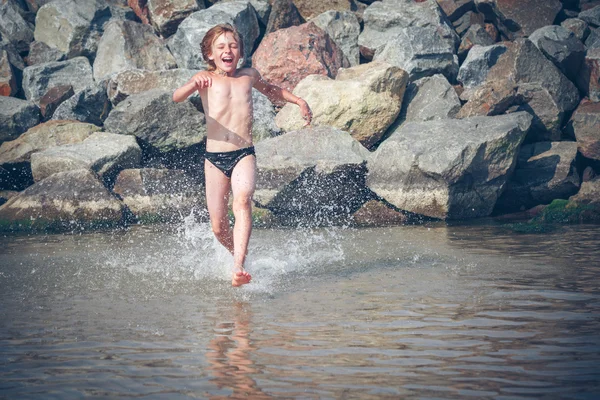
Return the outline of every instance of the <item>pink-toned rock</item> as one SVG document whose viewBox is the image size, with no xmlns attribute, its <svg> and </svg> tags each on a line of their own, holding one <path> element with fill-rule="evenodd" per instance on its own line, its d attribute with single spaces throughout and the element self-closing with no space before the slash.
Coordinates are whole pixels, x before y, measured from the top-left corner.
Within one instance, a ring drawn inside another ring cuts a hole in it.
<svg viewBox="0 0 600 400">
<path fill-rule="evenodd" d="M 17 92 L 17 88 L 15 76 L 10 65 L 8 58 L 8 53 L 4 50 L 0 50 L 0 96 L 12 96 Z"/>
<path fill-rule="evenodd" d="M 474 9 L 474 0 L 436 0 L 439 5 L 446 15 L 451 21 L 455 21 L 467 12 Z"/>
<path fill-rule="evenodd" d="M 462 107 L 457 116 L 459 119 L 475 116 L 490 116 L 503 114 L 508 108 L 521 102 L 518 92 L 518 87 L 513 82 L 507 81 L 494 81 L 486 83 L 475 90 L 467 103 Z"/>
<path fill-rule="evenodd" d="M 576 139 L 579 153 L 590 159 L 600 161 L 600 103 L 584 100 L 574 112 L 565 129 L 566 134 Z"/>
<path fill-rule="evenodd" d="M 544 26 L 552 25 L 556 17 L 562 8 L 561 0 L 475 0 L 478 10 L 486 15 L 486 19 L 495 22 L 499 29 L 507 38 L 512 39 L 519 37 L 528 36 L 536 30 Z"/>
<path fill-rule="evenodd" d="M 52 87 L 40 100 L 40 111 L 42 116 L 44 120 L 48 120 L 61 103 L 69 98 L 74 95 L 74 91 L 72 85 L 59 85 L 61 86 Z"/>
<path fill-rule="evenodd" d="M 593 49 L 588 49 L 577 80 L 577 86 L 593 101 L 600 101 L 600 48 L 591 48 Z"/>
<path fill-rule="evenodd" d="M 329 0 L 325 1 L 321 0 L 293 0 L 293 2 L 304 19 L 308 20 L 322 13 L 330 10 L 343 11 L 352 11 L 357 9 L 357 2 L 354 0 Z"/>
<path fill-rule="evenodd" d="M 328 34 L 311 22 L 299 26 L 282 29 L 267 35 L 262 41 L 253 56 L 253 65 L 262 75 L 264 79 L 290 91 L 294 89 L 297 83 L 309 75 L 317 74 L 335 78 L 340 67 L 346 68 L 350 66 L 347 59 Z"/>
<path fill-rule="evenodd" d="M 127 0 L 128 5 L 140 19 L 144 24 L 149 24 L 149 20 L 148 18 L 149 12 L 147 6 L 147 0 Z"/>
</svg>

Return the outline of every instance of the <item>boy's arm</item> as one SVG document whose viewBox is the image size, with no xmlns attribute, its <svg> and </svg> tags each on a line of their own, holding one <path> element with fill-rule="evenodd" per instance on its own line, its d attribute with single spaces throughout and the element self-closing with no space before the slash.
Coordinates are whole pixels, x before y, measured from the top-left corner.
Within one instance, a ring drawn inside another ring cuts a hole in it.
<svg viewBox="0 0 600 400">
<path fill-rule="evenodd" d="M 311 124 L 312 116 L 312 112 L 307 102 L 303 99 L 295 95 L 287 90 L 271 84 L 263 80 L 259 72 L 252 68 L 254 79 L 255 77 L 254 87 L 269 98 L 270 102 L 284 102 L 282 101 L 293 103 L 299 106 L 301 114 L 307 125 Z"/>
<path fill-rule="evenodd" d="M 172 97 L 174 102 L 181 102 L 188 98 L 188 97 L 197 90 L 212 86 L 212 81 L 211 74 L 207 71 L 201 71 L 196 74 L 185 84 L 174 92 Z"/>
</svg>

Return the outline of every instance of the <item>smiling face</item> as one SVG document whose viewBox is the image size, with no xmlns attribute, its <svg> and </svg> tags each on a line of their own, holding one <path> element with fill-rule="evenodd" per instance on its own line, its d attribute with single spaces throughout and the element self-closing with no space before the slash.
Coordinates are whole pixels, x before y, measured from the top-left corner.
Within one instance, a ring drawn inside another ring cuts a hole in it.
<svg viewBox="0 0 600 400">
<path fill-rule="evenodd" d="M 235 37 L 234 33 L 230 32 L 224 32 L 215 39 L 212 43 L 210 54 L 208 55 L 209 60 L 213 62 L 216 68 L 216 72 L 223 73 L 230 76 L 236 71 L 238 63 L 241 57 L 240 47 L 238 42 Z"/>
</svg>

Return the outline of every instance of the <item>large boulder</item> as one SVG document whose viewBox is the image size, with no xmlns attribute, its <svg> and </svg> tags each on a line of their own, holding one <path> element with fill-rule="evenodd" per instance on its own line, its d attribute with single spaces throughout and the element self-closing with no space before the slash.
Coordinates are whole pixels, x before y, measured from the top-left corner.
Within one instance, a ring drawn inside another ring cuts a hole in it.
<svg viewBox="0 0 600 400">
<path fill-rule="evenodd" d="M 31 168 L 34 181 L 38 182 L 56 173 L 78 169 L 86 168 L 96 173 L 106 184 L 110 185 L 118 173 L 123 169 L 140 167 L 141 158 L 141 150 L 134 137 L 127 135 L 122 135 L 105 132 L 96 132 L 81 142 L 52 147 L 42 151 L 31 154 Z"/>
<path fill-rule="evenodd" d="M 100 131 L 100 127 L 90 124 L 71 121 L 51 121 L 34 126 L 14 140 L 2 143 L 0 147 L 0 167 L 7 171 L 6 175 L 0 185 L 2 189 L 22 190 L 34 183 L 31 171 L 30 160 L 31 154 L 57 146 L 81 142 L 95 132 Z"/>
<path fill-rule="evenodd" d="M 391 0 L 375 1 L 368 6 L 363 15 L 364 23 L 364 28 L 359 37 L 358 43 L 362 54 L 368 59 L 372 58 L 377 49 L 384 47 L 391 39 L 400 35 L 400 40 L 394 38 L 395 45 L 410 47 L 413 43 L 404 41 L 401 39 L 416 38 L 419 42 L 419 51 L 413 52 L 417 55 L 420 51 L 425 58 L 425 43 L 430 43 L 436 51 L 429 54 L 438 54 L 441 49 L 457 49 L 459 38 L 439 7 L 435 0 L 428 0 L 417 2 Z M 418 38 L 422 34 L 426 38 Z"/>
<path fill-rule="evenodd" d="M 111 104 L 108 98 L 106 88 L 106 82 L 98 84 L 92 85 L 76 93 L 58 106 L 52 115 L 52 120 L 74 120 L 93 124 L 101 126 L 111 110 Z"/>
<path fill-rule="evenodd" d="M 357 66 L 360 62 L 360 54 L 358 44 L 358 38 L 361 30 L 359 21 L 355 14 L 350 11 L 337 11 L 331 10 L 323 13 L 310 20 L 329 35 L 342 51 L 347 58 L 350 66 Z"/>
<path fill-rule="evenodd" d="M 561 26 L 570 31 L 574 33 L 575 35 L 580 41 L 585 42 L 590 33 L 590 28 L 588 24 L 584 21 L 580 19 L 576 18 L 569 18 L 562 22 L 561 21 Z"/>
<path fill-rule="evenodd" d="M 259 206 L 271 210 L 281 223 L 293 225 L 305 224 L 328 225 L 347 220 L 369 197 L 364 184 L 368 151 L 346 133 L 328 126 L 291 132 L 256 144 L 257 164 L 257 189 L 253 198 Z"/>
<path fill-rule="evenodd" d="M 340 11 L 349 11 L 357 9 L 357 2 L 354 0 L 337 0 L 333 1 L 311 0 L 292 0 L 305 20 L 309 20 L 329 10 Z"/>
<path fill-rule="evenodd" d="M 253 88 L 252 92 L 253 106 L 253 115 L 252 134 L 253 142 L 255 143 L 261 140 L 279 135 L 281 133 L 281 129 L 277 125 L 275 121 L 276 113 L 273 105 L 268 98 L 257 90 Z"/>
<path fill-rule="evenodd" d="M 597 5 L 597 6 L 587 9 L 583 11 L 578 14 L 578 18 L 582 20 L 595 27 L 600 27 L 600 5 Z"/>
<path fill-rule="evenodd" d="M 596 102 L 600 102 L 600 40 L 599 42 L 599 47 L 588 49 L 581 68 L 577 81 L 577 85 L 589 99 Z"/>
<path fill-rule="evenodd" d="M 94 79 L 99 80 L 109 77 L 113 74 L 129 69 L 165 70 L 178 67 L 175 59 L 166 47 L 154 33 L 153 29 L 147 25 L 131 21 L 111 21 L 107 25 L 98 46 L 97 55 L 93 65 Z"/>
<path fill-rule="evenodd" d="M 562 8 L 561 0 L 521 0 L 517 1 L 511 0 L 475 0 L 476 6 L 479 11 L 485 15 L 487 20 L 492 21 L 506 38 L 512 40 L 518 37 L 524 37 L 528 36 L 538 29 L 544 26 L 552 25 Z"/>
<path fill-rule="evenodd" d="M 454 118 L 461 108 L 461 102 L 454 88 L 443 75 L 436 75 L 420 79 L 408 85 L 404 96 L 402 118 L 405 121 L 424 121 Z"/>
<path fill-rule="evenodd" d="M 19 9 L 17 2 L 13 0 L 2 0 L 0 3 L 0 37 L 5 38 L 16 48 L 19 53 L 23 54 L 28 51 L 30 42 L 32 42 L 34 38 L 33 31 L 33 25 L 24 19 Z"/>
<path fill-rule="evenodd" d="M 279 30 L 265 36 L 253 56 L 253 65 L 262 75 L 265 80 L 293 92 L 296 84 L 309 75 L 317 74 L 333 78 L 337 75 L 339 68 L 349 66 L 348 60 L 340 49 L 326 32 L 312 23 L 301 25 Z"/>
<path fill-rule="evenodd" d="M 0 96 L 0 143 L 17 138 L 19 135 L 38 123 L 40 118 L 39 108 L 31 102 L 11 97 Z"/>
<path fill-rule="evenodd" d="M 566 133 L 577 141 L 578 151 L 586 158 L 600 162 L 600 103 L 595 102 L 584 101 L 580 105 L 574 112 L 565 129 Z"/>
<path fill-rule="evenodd" d="M 94 79 L 92 73 L 92 68 L 87 58 L 83 57 L 76 57 L 69 60 L 57 62 L 52 62 L 25 67 L 23 74 L 23 88 L 26 98 L 34 103 L 39 104 L 40 99 L 53 87 L 65 85 L 72 85 L 75 92 L 78 92 L 94 84 Z"/>
<path fill-rule="evenodd" d="M 92 228 L 110 228 L 122 225 L 124 220 L 124 206 L 108 190 L 98 179 L 93 172 L 87 169 L 80 169 L 57 173 L 35 184 L 7 201 L 0 209 L 0 229 L 7 231 L 49 230 L 68 231 L 75 231 Z"/>
<path fill-rule="evenodd" d="M 553 25 L 540 28 L 531 34 L 529 38 L 548 59 L 552 61 L 559 70 L 572 81 L 575 81 L 581 67 L 586 51 L 585 47 L 581 41 L 576 37 L 574 33 L 561 26 Z"/>
<path fill-rule="evenodd" d="M 132 95 L 128 97 L 113 108 L 108 117 L 104 122 L 104 126 L 107 131 L 123 134 L 136 136 L 144 145 L 160 152 L 167 152 L 188 147 L 203 142 L 206 136 L 206 127 L 204 114 L 200 113 L 189 100 L 179 103 L 172 102 L 172 92 L 158 89 L 148 91 Z"/>
<path fill-rule="evenodd" d="M 191 213 L 198 214 L 206 214 L 206 204 L 204 187 L 194 180 L 189 178 L 183 171 L 166 169 L 145 168 L 141 169 L 128 169 L 121 171 L 116 180 L 113 190 L 125 204 L 138 222 L 144 223 L 155 222 L 173 222 L 180 221 Z"/>
<path fill-rule="evenodd" d="M 466 58 L 460 68 L 458 73 L 457 80 L 462 84 L 464 88 L 474 88 L 483 84 L 487 80 L 487 75 L 492 67 L 498 62 L 499 57 L 507 51 L 507 46 L 504 44 L 494 44 L 496 45 L 482 46 L 474 45 L 468 53 Z"/>
<path fill-rule="evenodd" d="M 464 15 L 465 13 L 474 9 L 474 0 L 436 0 L 439 5 L 449 20 L 454 22 Z"/>
<path fill-rule="evenodd" d="M 33 41 L 30 45 L 29 52 L 25 60 L 28 65 L 32 65 L 41 64 L 49 62 L 64 61 L 66 58 L 66 54 L 60 50 L 56 48 L 51 47 L 45 43 L 40 41 Z"/>
<path fill-rule="evenodd" d="M 278 30 L 300 25 L 306 22 L 297 9 L 292 0 L 272 0 L 272 6 L 265 32 L 267 34 Z"/>
<path fill-rule="evenodd" d="M 148 0 L 147 4 L 149 16 L 153 26 L 164 38 L 170 36 L 176 31 L 178 26 L 186 17 L 204 7 L 204 2 L 199 2 L 196 0 Z"/>
<path fill-rule="evenodd" d="M 322 75 L 311 75 L 300 82 L 296 87 L 294 93 L 307 101 L 313 112 L 313 122 L 314 126 L 323 125 L 332 126 L 348 132 L 365 147 L 370 148 L 379 141 L 387 129 L 398 117 L 402 104 L 402 100 L 408 77 L 405 71 L 385 63 L 373 62 L 354 67 L 340 70 L 335 80 Z M 295 104 L 287 104 L 279 113 L 276 118 L 276 122 L 283 130 L 288 131 L 301 129 L 305 122 Z"/>
<path fill-rule="evenodd" d="M 366 183 L 371 190 L 398 208 L 430 217 L 442 219 L 460 219 L 490 216 L 494 206 L 515 166 L 517 153 L 531 125 L 532 117 L 526 113 L 515 113 L 492 117 L 476 117 L 460 120 L 441 120 L 405 123 L 381 144 L 368 163 L 369 174 Z"/>
<path fill-rule="evenodd" d="M 260 31 L 256 11 L 248 1 L 229 1 L 227 2 L 220 2 L 206 9 L 195 12 L 186 18 L 179 26 L 176 32 L 168 41 L 168 46 L 177 61 L 179 68 L 198 69 L 205 69 L 207 65 L 203 59 L 199 47 L 202 40 L 208 30 L 217 24 L 228 23 L 236 27 L 244 43 L 244 63 L 250 58 L 256 40 L 259 36 Z"/>
<path fill-rule="evenodd" d="M 488 32 L 483 26 L 478 24 L 474 24 L 469 27 L 462 37 L 460 45 L 458 49 L 458 53 L 459 59 L 464 60 L 470 50 L 475 46 L 489 46 L 494 45 L 495 41 Z"/>
<path fill-rule="evenodd" d="M 509 181 L 504 192 L 496 204 L 496 213 L 507 213 L 526 210 L 541 204 L 548 204 L 555 199 L 565 199 L 578 192 L 580 179 L 576 166 L 577 144 L 573 142 L 539 142 L 521 146 L 517 160 L 517 164 L 513 175 Z"/>
</svg>

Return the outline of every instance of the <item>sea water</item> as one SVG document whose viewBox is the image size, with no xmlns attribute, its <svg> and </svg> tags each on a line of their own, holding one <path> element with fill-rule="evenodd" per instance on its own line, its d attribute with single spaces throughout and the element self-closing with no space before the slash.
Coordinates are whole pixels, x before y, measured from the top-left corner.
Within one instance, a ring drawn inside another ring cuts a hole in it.
<svg viewBox="0 0 600 400">
<path fill-rule="evenodd" d="M 189 219 L 177 226 L 133 227 L 124 231 L 0 237 L 0 398 L 14 399 L 145 398 L 151 399 L 254 398 L 338 399 L 342 398 L 515 399 L 538 398 L 592 399 L 600 398 L 600 227 L 596 225 L 559 226 L 544 234 L 520 234 L 494 222 L 470 225 L 437 224 L 382 228 L 254 229 L 247 266 L 254 280 L 242 288 L 230 287 L 232 257 L 215 241 L 208 225 Z"/>
</svg>

